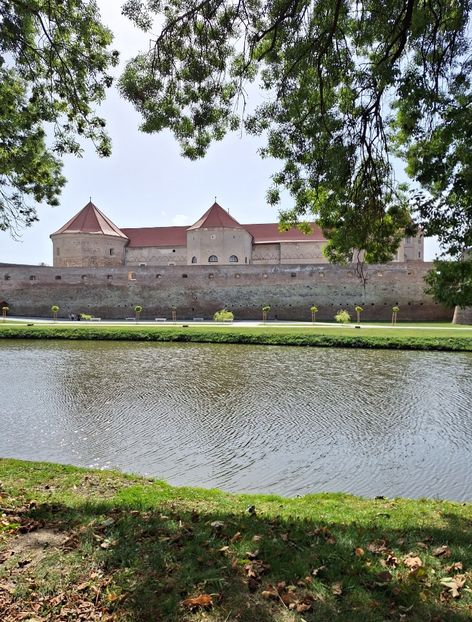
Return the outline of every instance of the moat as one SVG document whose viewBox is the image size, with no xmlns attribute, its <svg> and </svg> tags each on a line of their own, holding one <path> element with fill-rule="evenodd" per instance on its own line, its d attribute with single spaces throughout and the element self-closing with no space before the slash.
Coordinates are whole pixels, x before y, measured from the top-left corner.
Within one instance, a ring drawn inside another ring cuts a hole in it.
<svg viewBox="0 0 472 622">
<path fill-rule="evenodd" d="M 369 496 L 435 497 L 462 500 L 472 500 L 472 354 L 190 344 L 161 344 L 86 342 L 0 342 L 1 456 L 117 469 L 155 476 L 176 485 L 217 487 L 230 491 L 271 492 L 289 496 L 324 491 L 340 491 Z"/>
</svg>

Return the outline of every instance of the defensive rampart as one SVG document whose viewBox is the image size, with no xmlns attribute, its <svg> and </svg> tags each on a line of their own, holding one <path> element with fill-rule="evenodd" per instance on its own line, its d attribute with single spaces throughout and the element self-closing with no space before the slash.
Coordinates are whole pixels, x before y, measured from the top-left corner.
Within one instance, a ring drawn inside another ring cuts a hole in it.
<svg viewBox="0 0 472 622">
<path fill-rule="evenodd" d="M 433 264 L 422 262 L 410 262 L 368 266 L 365 290 L 356 273 L 355 266 L 343 267 L 323 264 L 307 265 L 177 266 L 131 268 L 127 267 L 105 268 L 59 268 L 0 264 L 0 300 L 8 303 L 11 315 L 49 317 L 51 305 L 59 305 L 59 316 L 82 312 L 105 318 L 124 318 L 133 316 L 133 307 L 138 304 L 143 307 L 142 318 L 170 317 L 172 305 L 176 307 L 178 319 L 190 319 L 196 317 L 210 318 L 217 309 L 227 307 L 235 313 L 236 319 L 259 319 L 261 305 L 271 305 L 270 318 L 282 320 L 309 320 L 310 306 L 315 304 L 318 308 L 317 320 L 331 320 L 338 309 L 345 308 L 355 317 L 354 307 L 357 303 L 364 307 L 363 321 L 390 320 L 392 305 L 400 306 L 399 320 L 452 320 L 452 311 L 437 304 L 424 293 L 423 277 Z"/>
</svg>

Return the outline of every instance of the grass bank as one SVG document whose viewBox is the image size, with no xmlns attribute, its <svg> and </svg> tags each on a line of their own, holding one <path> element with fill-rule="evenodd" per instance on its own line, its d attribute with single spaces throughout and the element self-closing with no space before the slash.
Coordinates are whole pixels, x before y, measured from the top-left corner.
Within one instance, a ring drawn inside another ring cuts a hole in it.
<svg viewBox="0 0 472 622">
<path fill-rule="evenodd" d="M 394 328 L 388 327 L 362 328 L 331 326 L 290 326 L 268 325 L 253 327 L 217 325 L 206 326 L 186 324 L 159 326 L 134 324 L 125 326 L 90 324 L 85 325 L 43 324 L 0 324 L 0 339 L 59 339 L 82 340 L 108 340 L 180 342 L 227 343 L 329 347 L 455 351 L 472 351 L 472 330 L 456 328 L 425 328 L 421 330 L 414 328 Z"/>
<path fill-rule="evenodd" d="M 183 622 L 299 622 L 332 621 L 375 622 L 389 620 L 462 622 L 472 618 L 472 547 L 471 543 L 472 505 L 433 500 L 378 499 L 372 500 L 340 494 L 318 494 L 292 500 L 260 495 L 231 495 L 215 490 L 174 488 L 162 482 L 110 472 L 4 459 L 0 461 L 0 615 L 2 622 L 32 621 Z"/>
</svg>

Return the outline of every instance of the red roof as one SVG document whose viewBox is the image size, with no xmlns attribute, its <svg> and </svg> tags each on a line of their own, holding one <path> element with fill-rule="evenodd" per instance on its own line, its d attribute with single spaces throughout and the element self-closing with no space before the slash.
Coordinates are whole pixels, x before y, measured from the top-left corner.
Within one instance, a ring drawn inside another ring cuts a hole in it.
<svg viewBox="0 0 472 622">
<path fill-rule="evenodd" d="M 130 239 L 128 247 L 153 247 L 176 246 L 187 246 L 187 233 L 188 227 L 184 226 L 173 226 L 169 227 L 128 228 L 122 228 L 123 233 Z"/>
<path fill-rule="evenodd" d="M 321 230 L 317 225 L 311 223 L 312 233 L 307 235 L 295 228 L 285 232 L 279 230 L 279 223 L 250 224 L 242 225 L 226 212 L 216 201 L 195 224 L 189 227 L 183 226 L 132 228 L 126 228 L 120 229 L 105 216 L 93 203 L 89 202 L 86 206 L 60 229 L 51 235 L 66 233 L 85 233 L 111 235 L 130 240 L 127 247 L 165 247 L 176 246 L 185 247 L 187 243 L 187 231 L 202 228 L 232 228 L 245 229 L 253 238 L 255 244 L 286 242 L 300 242 L 321 241 L 325 240 Z"/>
<path fill-rule="evenodd" d="M 126 235 L 90 201 L 86 206 L 62 227 L 52 235 L 67 233 L 80 233 L 99 234 L 126 238 Z"/>
<path fill-rule="evenodd" d="M 253 237 L 254 243 L 258 244 L 262 243 L 289 242 L 299 242 L 324 241 L 325 238 L 319 226 L 313 223 L 310 223 L 312 231 L 310 234 L 306 234 L 296 228 L 292 228 L 287 231 L 279 231 L 279 223 L 266 223 L 262 224 L 246 224 L 242 225 Z"/>
<path fill-rule="evenodd" d="M 217 203 L 215 202 L 195 224 L 187 229 L 192 230 L 202 228 L 218 228 L 222 227 L 229 228 L 242 228 L 242 226 Z"/>
</svg>

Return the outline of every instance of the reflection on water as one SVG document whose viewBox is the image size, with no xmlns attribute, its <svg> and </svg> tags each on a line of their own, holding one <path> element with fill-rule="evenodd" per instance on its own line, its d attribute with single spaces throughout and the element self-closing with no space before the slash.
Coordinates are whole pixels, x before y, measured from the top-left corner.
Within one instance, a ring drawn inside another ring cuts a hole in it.
<svg viewBox="0 0 472 622">
<path fill-rule="evenodd" d="M 0 455 L 120 469 L 157 476 L 174 484 L 218 487 L 233 491 L 264 491 L 290 495 L 339 490 L 364 495 L 434 496 L 461 500 L 472 498 L 472 473 L 468 467 L 472 446 L 472 355 L 465 353 L 436 353 L 186 344 L 152 344 L 89 342 L 0 342 L 0 402 L 1 406 Z"/>
</svg>

